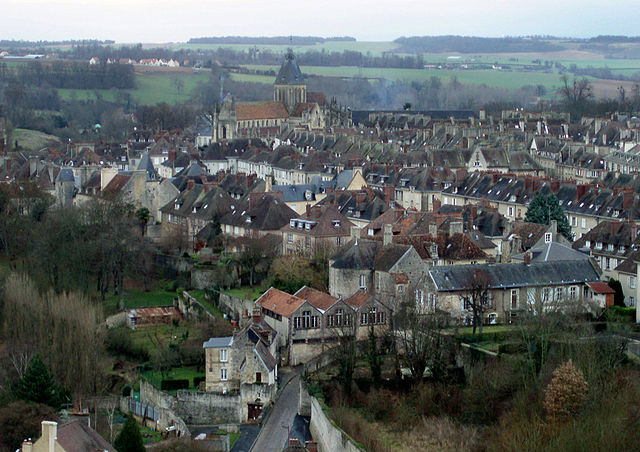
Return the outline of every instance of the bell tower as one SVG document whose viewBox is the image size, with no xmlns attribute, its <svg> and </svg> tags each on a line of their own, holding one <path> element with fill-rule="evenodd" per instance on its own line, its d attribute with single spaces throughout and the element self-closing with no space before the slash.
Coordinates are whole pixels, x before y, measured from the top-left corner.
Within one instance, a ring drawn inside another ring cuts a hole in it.
<svg viewBox="0 0 640 452">
<path fill-rule="evenodd" d="M 274 85 L 274 101 L 283 102 L 290 114 L 298 103 L 306 103 L 307 99 L 307 87 L 300 69 L 295 59 L 292 49 L 288 49 L 285 59 L 276 78 Z"/>
</svg>

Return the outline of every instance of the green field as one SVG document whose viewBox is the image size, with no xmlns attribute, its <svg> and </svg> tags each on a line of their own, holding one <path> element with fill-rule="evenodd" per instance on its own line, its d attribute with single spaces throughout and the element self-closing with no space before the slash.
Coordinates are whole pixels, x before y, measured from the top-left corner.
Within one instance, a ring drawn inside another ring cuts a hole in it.
<svg viewBox="0 0 640 452">
<path fill-rule="evenodd" d="M 304 66 L 300 68 L 303 73 L 324 76 L 341 77 L 345 78 L 356 77 L 371 79 L 378 79 L 412 81 L 420 81 L 427 80 L 432 77 L 437 77 L 446 81 L 456 78 L 462 83 L 483 84 L 490 86 L 510 88 L 518 88 L 525 85 L 542 85 L 550 90 L 560 86 L 560 75 L 552 73 L 523 72 L 492 70 L 456 70 L 422 69 L 374 68 L 364 68 L 349 66 L 334 67 L 314 66 Z M 278 70 L 277 66 L 246 65 L 246 69 L 263 71 L 272 70 Z"/>
<path fill-rule="evenodd" d="M 21 129 L 14 129 L 12 139 L 18 142 L 19 147 L 25 149 L 32 151 L 37 151 L 46 147 L 60 145 L 61 143 L 60 139 L 57 137 L 33 130 Z"/>
<path fill-rule="evenodd" d="M 118 92 L 130 94 L 133 102 L 139 104 L 155 104 L 163 102 L 173 103 L 186 101 L 193 96 L 199 83 L 206 83 L 209 79 L 209 71 L 204 70 L 196 72 L 189 72 L 185 71 L 168 73 L 136 73 L 136 89 L 118 90 L 114 89 L 106 90 L 57 89 L 60 97 L 64 100 L 76 99 L 80 100 L 97 98 L 96 92 L 105 100 L 112 101 L 116 98 Z M 182 87 L 178 91 L 176 80 L 182 81 Z"/>
<path fill-rule="evenodd" d="M 364 41 L 329 41 L 313 45 L 295 45 L 291 46 L 285 45 L 260 45 L 238 44 L 191 44 L 183 43 L 170 47 L 176 50 L 180 49 L 195 50 L 209 50 L 221 48 L 230 49 L 238 51 L 246 51 L 250 49 L 267 50 L 277 53 L 284 53 L 289 48 L 298 53 L 309 51 L 341 52 L 346 50 L 349 51 L 358 51 L 364 54 L 370 53 L 374 57 L 397 48 L 397 44 L 390 42 Z"/>
<path fill-rule="evenodd" d="M 126 291 L 123 300 L 125 309 L 129 309 L 141 307 L 158 306 L 173 306 L 173 300 L 178 294 L 160 289 L 159 289 L 147 292 L 140 290 L 130 290 Z M 108 315 L 119 311 L 118 307 L 120 300 L 120 295 L 110 295 L 106 297 L 104 304 L 105 311 Z"/>
</svg>

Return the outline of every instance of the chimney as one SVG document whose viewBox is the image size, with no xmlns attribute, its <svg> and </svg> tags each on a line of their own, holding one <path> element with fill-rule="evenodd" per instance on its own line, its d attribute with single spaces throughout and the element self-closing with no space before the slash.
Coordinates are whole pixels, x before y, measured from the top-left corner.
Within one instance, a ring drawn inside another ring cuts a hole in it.
<svg viewBox="0 0 640 452">
<path fill-rule="evenodd" d="M 623 194 L 623 208 L 626 209 L 632 206 L 634 198 L 634 196 L 633 192 L 629 191 L 624 191 Z"/>
<path fill-rule="evenodd" d="M 357 240 L 360 234 L 360 229 L 356 226 L 354 225 L 350 227 L 350 239 L 353 240 Z"/>
<path fill-rule="evenodd" d="M 531 263 L 531 252 L 529 251 L 527 251 L 524 256 L 524 263 L 528 265 L 529 264 Z"/>
<path fill-rule="evenodd" d="M 536 129 L 537 135 L 542 135 L 542 124 L 540 120 L 538 120 L 536 125 Z"/>
<path fill-rule="evenodd" d="M 254 324 L 260 323 L 262 319 L 262 312 L 260 307 L 254 307 L 252 313 L 252 320 Z"/>
<path fill-rule="evenodd" d="M 393 235 L 392 230 L 392 225 L 390 224 L 386 224 L 384 225 L 383 238 L 383 246 L 386 246 L 392 243 L 392 239 Z"/>
<path fill-rule="evenodd" d="M 576 200 L 580 200 L 586 193 L 589 187 L 588 185 L 584 184 L 579 184 L 575 187 L 577 188 L 577 193 Z"/>
<path fill-rule="evenodd" d="M 449 225 L 449 234 L 452 235 L 458 233 L 462 233 L 464 232 L 463 228 L 463 224 L 462 221 L 451 221 Z"/>
<path fill-rule="evenodd" d="M 174 149 L 170 149 L 168 152 L 168 159 L 170 162 L 174 162 L 176 160 L 177 156 L 177 151 Z"/>
<path fill-rule="evenodd" d="M 251 175 L 247 175 L 247 187 L 249 188 L 254 184 L 256 177 L 256 175 L 254 174 L 249 174 Z"/>
<path fill-rule="evenodd" d="M 388 184 L 383 187 L 383 190 L 385 203 L 390 204 L 395 198 L 395 189 L 393 185 Z"/>
<path fill-rule="evenodd" d="M 433 202 L 433 211 L 436 211 L 440 209 L 442 204 L 440 199 L 434 199 Z"/>
<path fill-rule="evenodd" d="M 252 209 L 256 206 L 263 195 L 263 193 L 249 193 L 249 209 Z"/>
<path fill-rule="evenodd" d="M 428 226 L 428 230 L 430 235 L 435 239 L 437 237 L 437 233 L 438 227 L 437 229 L 437 224 L 430 222 Z"/>
<path fill-rule="evenodd" d="M 557 234 L 557 220 L 551 220 L 550 223 L 550 230 L 554 235 Z"/>
<path fill-rule="evenodd" d="M 187 190 L 189 190 L 193 189 L 195 183 L 194 179 L 189 179 L 188 181 Z"/>
<path fill-rule="evenodd" d="M 32 452 L 33 450 L 33 445 L 32 441 L 28 440 L 24 440 L 21 446 L 20 452 Z"/>
<path fill-rule="evenodd" d="M 311 205 L 307 203 L 306 206 L 306 216 L 310 218 L 311 212 Z"/>
<path fill-rule="evenodd" d="M 42 429 L 42 438 L 47 446 L 47 452 L 55 452 L 55 447 L 57 436 L 57 423 L 50 421 L 42 421 L 41 427 Z"/>
<path fill-rule="evenodd" d="M 631 239 L 632 243 L 636 238 L 638 234 L 638 227 L 636 223 L 632 221 L 631 226 Z"/>
<path fill-rule="evenodd" d="M 367 198 L 367 194 L 366 191 L 362 192 L 362 191 L 356 193 L 356 203 L 360 204 L 361 203 L 365 202 Z"/>
<path fill-rule="evenodd" d="M 430 251 L 429 251 L 431 259 L 438 259 L 439 256 L 438 251 L 438 245 L 434 242 L 430 244 Z"/>
<path fill-rule="evenodd" d="M 272 190 L 273 182 L 272 177 L 271 175 L 267 175 L 265 178 L 265 192 L 271 192 Z"/>
<path fill-rule="evenodd" d="M 481 120 L 481 121 L 486 119 L 486 110 L 484 109 L 480 109 L 479 112 L 479 120 Z"/>
<path fill-rule="evenodd" d="M 558 192 L 560 184 L 560 181 L 556 179 L 552 179 L 550 182 L 550 186 L 551 192 L 555 193 Z"/>
</svg>

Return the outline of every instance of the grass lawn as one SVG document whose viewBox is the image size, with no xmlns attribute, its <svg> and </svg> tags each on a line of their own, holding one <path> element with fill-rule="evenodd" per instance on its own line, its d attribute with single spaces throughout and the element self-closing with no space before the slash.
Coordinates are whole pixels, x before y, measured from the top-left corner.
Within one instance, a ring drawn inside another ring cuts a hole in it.
<svg viewBox="0 0 640 452">
<path fill-rule="evenodd" d="M 150 444 L 158 442 L 164 440 L 161 433 L 157 431 L 142 425 L 138 425 L 144 444 Z"/>
<path fill-rule="evenodd" d="M 245 286 L 243 287 L 235 288 L 224 291 L 224 293 L 234 297 L 251 300 L 254 301 L 263 294 L 266 289 L 262 287 L 257 286 L 251 287 Z"/>
<path fill-rule="evenodd" d="M 508 332 L 513 331 L 516 327 L 505 325 L 493 325 L 489 326 L 483 326 L 483 333 L 489 333 Z M 465 327 L 458 329 L 459 334 L 473 334 L 473 327 Z M 478 330 L 476 328 L 476 334 L 478 334 Z"/>
<path fill-rule="evenodd" d="M 207 308 L 211 313 L 220 318 L 224 318 L 223 313 L 217 308 L 208 300 L 206 299 L 204 290 L 189 290 L 188 293 L 195 298 Z"/>
<path fill-rule="evenodd" d="M 194 385 L 194 378 L 206 376 L 203 372 L 199 372 L 196 367 L 178 367 L 170 370 L 164 377 L 165 380 L 179 380 L 184 379 L 189 380 L 189 389 L 194 390 L 198 389 Z M 155 386 L 159 388 L 161 387 L 161 382 L 163 378 L 161 372 L 157 371 L 148 371 L 143 373 L 144 377 Z"/>
<path fill-rule="evenodd" d="M 240 432 L 235 432 L 237 433 L 229 433 L 229 448 L 232 449 L 234 445 L 239 438 L 241 434 Z"/>
<path fill-rule="evenodd" d="M 173 306 L 173 299 L 178 296 L 175 292 L 171 292 L 160 289 L 147 292 L 143 290 L 126 290 L 123 298 L 125 309 L 154 306 Z M 105 313 L 108 315 L 113 314 L 119 311 L 120 295 L 108 294 L 104 302 Z"/>
</svg>

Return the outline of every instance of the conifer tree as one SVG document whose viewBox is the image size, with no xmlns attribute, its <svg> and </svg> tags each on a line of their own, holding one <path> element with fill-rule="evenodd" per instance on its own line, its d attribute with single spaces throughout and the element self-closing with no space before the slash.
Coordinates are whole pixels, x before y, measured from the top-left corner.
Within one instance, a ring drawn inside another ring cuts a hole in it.
<svg viewBox="0 0 640 452">
<path fill-rule="evenodd" d="M 144 452 L 145 449 L 140 431 L 134 417 L 129 414 L 122 429 L 116 438 L 114 446 L 118 452 Z"/>
<path fill-rule="evenodd" d="M 565 236 L 567 239 L 572 240 L 571 228 L 563 208 L 560 206 L 559 201 L 555 194 L 551 193 L 547 195 L 540 193 L 530 202 L 525 219 L 528 222 L 549 225 L 551 220 L 557 220 L 557 232 Z"/>
<path fill-rule="evenodd" d="M 15 396 L 19 399 L 31 402 L 44 404 L 57 409 L 61 408 L 64 402 L 64 392 L 53 381 L 45 363 L 40 355 L 36 354 L 32 358 L 26 371 L 23 377 L 18 381 L 15 392 Z"/>
</svg>

